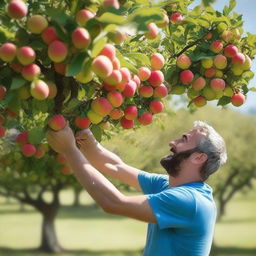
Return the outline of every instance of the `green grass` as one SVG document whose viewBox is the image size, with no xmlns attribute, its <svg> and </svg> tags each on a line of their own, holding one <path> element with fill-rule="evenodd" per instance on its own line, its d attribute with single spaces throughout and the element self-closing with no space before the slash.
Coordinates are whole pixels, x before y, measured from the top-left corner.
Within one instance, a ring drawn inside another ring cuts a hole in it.
<svg viewBox="0 0 256 256">
<path fill-rule="evenodd" d="M 98 207 L 94 205 L 92 199 L 84 192 L 82 196 L 82 206 L 78 208 L 70 206 L 72 199 L 72 193 L 65 191 L 62 195 L 62 202 L 64 205 L 61 209 L 56 220 L 57 235 L 61 244 L 67 251 L 61 255 L 66 256 L 91 256 L 95 255 L 108 256 L 140 256 L 145 243 L 146 231 L 146 224 L 141 222 L 117 216 L 109 215 L 101 211 Z M 215 234 L 215 242 L 218 248 L 212 255 L 217 256 L 256 256 L 256 191 L 251 191 L 248 195 L 238 195 L 228 206 L 226 215 L 221 222 L 216 225 Z M 0 197 L 0 255 L 7 256 L 42 256 L 47 255 L 35 251 L 40 242 L 40 235 L 41 215 L 28 206 L 25 206 L 25 211 L 20 211 L 20 205 L 13 201 L 6 203 L 6 199 Z"/>
</svg>

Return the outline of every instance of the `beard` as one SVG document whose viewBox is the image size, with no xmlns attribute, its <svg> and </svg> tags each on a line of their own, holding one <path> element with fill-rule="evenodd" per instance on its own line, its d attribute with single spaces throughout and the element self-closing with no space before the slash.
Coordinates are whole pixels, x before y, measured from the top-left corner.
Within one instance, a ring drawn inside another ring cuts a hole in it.
<svg viewBox="0 0 256 256">
<path fill-rule="evenodd" d="M 160 160 L 160 163 L 165 170 L 166 170 L 169 175 L 173 177 L 177 177 L 181 170 L 181 164 L 184 160 L 188 159 L 191 154 L 195 152 L 199 152 L 197 148 L 193 148 L 182 152 L 177 153 L 174 149 L 170 149 L 173 153 L 164 157 Z"/>
</svg>

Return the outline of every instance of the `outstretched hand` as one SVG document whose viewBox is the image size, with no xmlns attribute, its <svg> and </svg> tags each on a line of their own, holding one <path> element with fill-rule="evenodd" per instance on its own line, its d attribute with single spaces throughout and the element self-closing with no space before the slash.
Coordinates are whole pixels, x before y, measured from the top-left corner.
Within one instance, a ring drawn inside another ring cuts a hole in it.
<svg viewBox="0 0 256 256">
<path fill-rule="evenodd" d="M 76 148 L 76 143 L 75 138 L 73 132 L 69 126 L 68 122 L 66 126 L 66 127 L 61 130 L 56 132 L 57 131 L 48 130 L 46 134 L 46 137 L 50 146 L 52 147 L 52 149 L 61 154 L 65 154 L 64 155 L 71 151 L 71 150 Z"/>
</svg>

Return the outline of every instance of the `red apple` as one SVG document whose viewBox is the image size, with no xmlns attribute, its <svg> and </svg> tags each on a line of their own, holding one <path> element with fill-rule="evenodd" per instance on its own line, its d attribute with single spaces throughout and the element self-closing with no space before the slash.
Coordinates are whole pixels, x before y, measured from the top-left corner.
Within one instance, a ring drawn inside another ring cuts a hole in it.
<svg viewBox="0 0 256 256">
<path fill-rule="evenodd" d="M 186 55 L 181 55 L 177 58 L 176 63 L 176 64 L 179 68 L 184 69 L 188 69 L 190 67 L 191 63 L 191 62 L 190 58 Z"/>
<path fill-rule="evenodd" d="M 8 4 L 7 8 L 7 12 L 10 17 L 14 19 L 21 19 L 27 15 L 27 4 L 20 0 L 13 0 Z"/>
<path fill-rule="evenodd" d="M 48 27 L 43 31 L 42 35 L 41 35 L 44 42 L 49 45 L 52 42 L 56 40 L 59 40 L 58 36 L 54 27 L 50 26 Z"/>
<path fill-rule="evenodd" d="M 31 83 L 30 92 L 31 94 L 35 99 L 42 100 L 46 99 L 48 97 L 49 93 L 50 92 L 49 87 L 45 82 L 41 80 L 38 80 Z"/>
<path fill-rule="evenodd" d="M 152 71 L 150 76 L 148 80 L 151 85 L 155 87 L 156 87 L 163 83 L 164 81 L 164 76 L 162 72 L 158 70 L 154 70 L 156 71 Z"/>
<path fill-rule="evenodd" d="M 114 107 L 118 107 L 122 105 L 123 101 L 123 97 L 121 93 L 117 91 L 111 91 L 107 94 L 107 98 L 112 105 Z"/>
<path fill-rule="evenodd" d="M 233 45 L 227 45 L 224 49 L 224 55 L 229 58 L 233 58 L 234 56 L 238 54 L 239 51 L 237 47 Z"/>
<path fill-rule="evenodd" d="M 184 20 L 183 16 L 178 12 L 176 12 L 172 14 L 170 18 L 170 21 L 174 24 L 182 24 Z"/>
<path fill-rule="evenodd" d="M 125 129 L 129 129 L 134 127 L 134 121 L 132 120 L 127 120 L 124 116 L 120 121 L 121 126 Z"/>
<path fill-rule="evenodd" d="M 136 119 L 138 114 L 138 110 L 136 106 L 137 105 L 131 105 L 127 107 L 126 107 L 124 111 L 124 115 L 127 120 L 132 120 Z"/>
<path fill-rule="evenodd" d="M 139 94 L 143 97 L 148 98 L 152 96 L 154 92 L 153 88 L 151 86 L 147 86 L 145 85 L 139 88 Z"/>
<path fill-rule="evenodd" d="M 5 44 L 1 45 L 0 50 L 0 59 L 1 59 L 5 62 L 9 62 L 13 61 L 16 55 L 17 48 L 14 44 L 10 43 L 3 43 Z"/>
<path fill-rule="evenodd" d="M 88 47 L 91 41 L 89 32 L 84 28 L 78 27 L 80 28 L 76 28 L 72 33 L 72 42 L 74 46 L 78 49 L 84 49 Z"/>
<path fill-rule="evenodd" d="M 29 31 L 35 34 L 41 34 L 48 26 L 48 22 L 46 18 L 41 15 L 34 15 L 29 18 L 28 17 L 27 23 L 27 27 Z"/>
<path fill-rule="evenodd" d="M 126 97 L 133 97 L 135 94 L 137 86 L 135 82 L 132 80 L 128 81 L 125 85 L 125 89 L 122 92 L 123 96 Z"/>
<path fill-rule="evenodd" d="M 147 112 L 144 113 L 137 119 L 139 123 L 143 125 L 147 125 L 151 123 L 152 123 L 153 117 L 153 115 L 151 113 Z"/>
<path fill-rule="evenodd" d="M 48 55 L 50 59 L 54 62 L 59 63 L 64 61 L 68 54 L 68 49 L 65 43 L 59 40 L 53 40 L 55 41 L 51 42 L 48 48 Z"/>
<path fill-rule="evenodd" d="M 20 48 L 17 51 L 17 58 L 22 65 L 28 65 L 34 62 L 36 58 L 36 54 L 34 50 L 30 47 L 28 46 L 24 46 Z"/>
<path fill-rule="evenodd" d="M 31 156 L 35 155 L 36 151 L 36 147 L 32 144 L 26 144 L 22 145 L 22 146 L 21 150 L 24 156 L 29 157 L 33 157 Z"/>
<path fill-rule="evenodd" d="M 103 79 L 109 76 L 113 71 L 113 65 L 110 59 L 107 57 L 103 55 L 99 55 L 93 60 L 92 65 L 92 71 L 101 78 Z"/>
<path fill-rule="evenodd" d="M 157 100 L 153 100 L 152 102 L 151 100 L 149 107 L 151 112 L 155 114 L 158 113 L 162 112 L 164 108 L 164 106 L 162 102 Z"/>
<path fill-rule="evenodd" d="M 154 89 L 154 93 L 153 94 L 155 97 L 162 98 L 166 97 L 168 95 L 168 91 L 167 87 L 163 84 L 160 85 Z"/>
<path fill-rule="evenodd" d="M 78 116 L 75 118 L 75 125 L 80 129 L 85 129 L 89 128 L 89 127 L 91 123 L 90 119 L 88 117 L 84 117 Z"/>
<path fill-rule="evenodd" d="M 112 106 L 110 102 L 106 98 L 102 97 L 98 97 L 100 98 L 97 98 L 92 101 L 91 108 L 94 112 L 104 117 L 104 116 L 108 115 L 111 111 L 112 110 Z"/>
<path fill-rule="evenodd" d="M 58 131 L 62 129 L 66 126 L 66 121 L 62 114 L 57 114 L 55 115 L 54 115 L 49 119 L 48 124 L 50 128 L 56 131 Z"/>
<path fill-rule="evenodd" d="M 28 136 L 28 131 L 24 131 L 17 135 L 16 140 L 16 142 L 20 145 L 28 144 L 29 141 L 28 140 L 29 136 L 28 138 L 29 134 Z"/>
<path fill-rule="evenodd" d="M 245 95 L 244 95 L 241 93 L 236 93 L 238 94 L 234 94 L 231 99 L 232 104 L 237 107 L 242 106 L 240 105 L 244 104 L 245 100 Z"/>
<path fill-rule="evenodd" d="M 194 74 L 189 70 L 185 70 L 181 72 L 180 75 L 180 81 L 184 84 L 188 84 L 192 82 L 194 78 Z"/>
</svg>

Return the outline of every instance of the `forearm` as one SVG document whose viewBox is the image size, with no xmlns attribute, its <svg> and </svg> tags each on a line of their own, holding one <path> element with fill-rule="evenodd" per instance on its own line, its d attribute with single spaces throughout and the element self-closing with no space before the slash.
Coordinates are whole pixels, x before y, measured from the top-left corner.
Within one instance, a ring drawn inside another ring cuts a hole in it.
<svg viewBox="0 0 256 256">
<path fill-rule="evenodd" d="M 84 144 L 80 149 L 83 154 L 92 165 L 98 170 L 105 174 L 113 176 L 109 172 L 109 168 L 106 166 L 112 165 L 116 165 L 121 164 L 123 163 L 121 159 L 115 154 L 111 152 L 105 148 L 93 138 L 87 138 Z"/>
<path fill-rule="evenodd" d="M 100 173 L 92 166 L 78 149 L 73 149 L 72 151 L 66 154 L 67 161 L 72 168 L 75 176 L 79 182 L 87 191 L 91 196 L 104 210 L 108 211 L 120 203 L 124 196 L 119 190 Z"/>
</svg>

